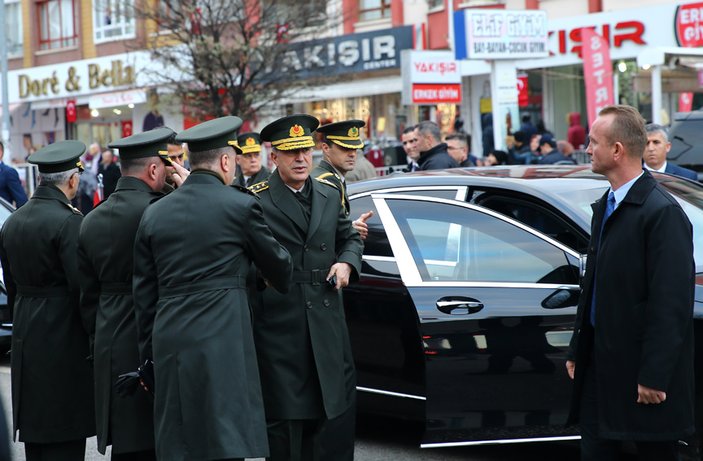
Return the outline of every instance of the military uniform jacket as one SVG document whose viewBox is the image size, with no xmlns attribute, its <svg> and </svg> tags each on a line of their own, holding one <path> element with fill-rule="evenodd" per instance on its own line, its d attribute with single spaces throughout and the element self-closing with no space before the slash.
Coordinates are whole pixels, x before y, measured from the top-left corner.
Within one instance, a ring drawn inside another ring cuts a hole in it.
<svg viewBox="0 0 703 461">
<path fill-rule="evenodd" d="M 155 376 L 155 428 L 157 458 L 170 461 L 187 461 L 267 456 L 268 450 L 265 421 L 245 280 L 252 260 L 275 290 L 286 291 L 291 270 L 289 253 L 275 241 L 264 221 L 261 207 L 253 194 L 225 185 L 217 175 L 201 170 L 194 170 L 181 187 L 148 207 L 138 229 L 135 246 L 133 288 L 141 358 L 153 357 Z"/>
<path fill-rule="evenodd" d="M 13 432 L 19 431 L 19 441 L 34 443 L 51 443 L 81 439 L 95 435 L 93 385 L 88 336 L 79 312 L 79 282 L 77 257 L 78 237 L 82 216 L 78 210 L 73 208 L 63 192 L 54 186 L 40 185 L 31 199 L 7 219 L 0 234 L 0 251 L 9 305 L 13 307 L 13 325 L 11 366 L 13 425 Z"/>
<path fill-rule="evenodd" d="M 334 289 L 324 280 L 331 266 L 337 262 L 346 262 L 352 266 L 352 279 L 359 276 L 363 247 L 357 231 L 353 229 L 341 206 L 338 190 L 311 178 L 304 187 L 312 187 L 312 204 L 309 225 L 294 194 L 283 182 L 277 172 L 273 172 L 268 181 L 258 189 L 266 220 L 277 240 L 287 248 L 291 255 L 294 271 L 288 294 L 283 295 L 269 288 L 263 289 L 254 305 L 254 330 L 267 419 L 293 419 L 334 418 L 348 408 L 355 385 L 350 345 L 345 319 L 341 292 Z"/>
<path fill-rule="evenodd" d="M 120 397 L 113 387 L 119 375 L 136 370 L 140 363 L 132 291 L 133 251 L 135 237 L 139 223 L 145 209 L 154 198 L 161 196 L 140 179 L 126 176 L 119 179 L 114 193 L 85 217 L 81 226 L 79 244 L 79 265 L 82 286 L 81 307 L 88 322 L 91 334 L 95 336 L 94 361 L 97 432 L 99 451 L 104 454 L 107 445 L 112 444 L 112 453 L 121 453 L 154 449 L 153 422 L 153 405 L 151 396 L 140 389 L 131 397 Z"/>
<path fill-rule="evenodd" d="M 350 208 L 346 187 L 346 183 L 337 171 L 330 163 L 323 159 L 313 170 L 311 174 L 312 178 L 319 179 L 323 179 L 332 184 L 338 190 L 344 207 L 345 215 L 349 216 Z"/>
<path fill-rule="evenodd" d="M 256 174 L 250 178 L 249 185 L 245 184 L 245 179 L 239 167 L 237 167 L 237 174 L 235 179 L 233 183 L 242 187 L 247 187 L 258 183 L 266 180 L 270 175 L 269 170 L 262 166 L 260 170 Z"/>
</svg>

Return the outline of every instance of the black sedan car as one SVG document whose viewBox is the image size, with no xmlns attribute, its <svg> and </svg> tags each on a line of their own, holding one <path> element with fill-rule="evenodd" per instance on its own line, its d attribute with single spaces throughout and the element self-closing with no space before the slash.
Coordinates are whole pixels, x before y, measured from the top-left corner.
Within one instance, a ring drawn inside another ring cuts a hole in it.
<svg viewBox="0 0 703 461">
<path fill-rule="evenodd" d="M 11 313 L 7 303 L 7 295 L 4 284 L 4 280 L 2 271 L 2 267 L 0 267 L 0 354 L 8 350 L 9 350 L 11 342 Z M 14 210 L 14 206 L 0 197 L 0 228 Z"/>
<path fill-rule="evenodd" d="M 360 280 L 345 290 L 345 306 L 358 376 L 359 410 L 426 421 L 423 448 L 492 443 L 574 439 L 579 437 L 575 427 L 565 427 L 572 386 L 565 370 L 565 357 L 573 329 L 579 294 L 580 276 L 590 232 L 591 205 L 609 186 L 604 177 L 591 172 L 589 166 L 514 166 L 399 174 L 348 185 L 352 218 L 371 209 L 376 214 L 370 219 Z M 694 227 L 697 280 L 695 313 L 698 357 L 703 357 L 703 189 L 696 183 L 658 172 L 655 177 L 682 205 Z M 697 382 L 699 397 L 703 397 L 703 376 Z"/>
</svg>

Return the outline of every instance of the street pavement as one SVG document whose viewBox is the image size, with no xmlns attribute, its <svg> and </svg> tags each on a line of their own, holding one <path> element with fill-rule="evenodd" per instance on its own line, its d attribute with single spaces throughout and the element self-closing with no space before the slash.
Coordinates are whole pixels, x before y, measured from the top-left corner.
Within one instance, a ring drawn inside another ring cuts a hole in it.
<svg viewBox="0 0 703 461">
<path fill-rule="evenodd" d="M 355 461 L 492 461 L 505 461 L 535 459 L 546 461 L 578 460 L 578 449 L 576 443 L 555 443 L 523 444 L 498 446 L 464 447 L 444 449 L 420 449 L 419 444 L 423 428 L 420 424 L 362 415 L 358 420 L 355 453 Z M 9 360 L 3 357 L 0 361 L 0 395 L 7 420 L 10 421 L 10 379 Z M 110 450 L 105 457 L 97 452 L 95 436 L 88 440 L 85 461 L 109 461 Z M 23 443 L 12 443 L 13 461 L 25 461 Z"/>
</svg>

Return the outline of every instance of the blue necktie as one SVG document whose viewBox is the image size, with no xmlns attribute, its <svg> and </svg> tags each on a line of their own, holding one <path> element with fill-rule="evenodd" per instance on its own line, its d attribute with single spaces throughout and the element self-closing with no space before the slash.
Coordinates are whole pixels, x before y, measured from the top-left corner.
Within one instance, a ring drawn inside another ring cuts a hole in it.
<svg viewBox="0 0 703 461">
<path fill-rule="evenodd" d="M 603 229 L 606 222 L 614 210 L 616 203 L 613 191 L 611 191 L 608 196 L 599 235 L 598 242 L 599 248 L 601 242 Z M 590 322 L 592 326 L 595 326 L 595 315 L 596 305 L 595 301 L 596 297 L 595 272 L 594 275 L 594 283 L 592 293 L 592 300 L 590 314 Z"/>
</svg>

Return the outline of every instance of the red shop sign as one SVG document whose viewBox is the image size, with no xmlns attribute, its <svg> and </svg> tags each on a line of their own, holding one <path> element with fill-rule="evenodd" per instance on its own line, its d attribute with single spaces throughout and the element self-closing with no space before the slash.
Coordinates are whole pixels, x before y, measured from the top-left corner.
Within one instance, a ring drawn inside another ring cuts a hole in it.
<svg viewBox="0 0 703 461">
<path fill-rule="evenodd" d="M 452 103 L 461 103 L 461 84 L 422 84 L 416 83 L 412 85 L 412 102 L 415 104 L 429 104 Z"/>
<path fill-rule="evenodd" d="M 69 99 L 66 103 L 66 123 L 75 123 L 77 120 L 77 116 L 76 99 Z"/>
<path fill-rule="evenodd" d="M 678 44 L 683 47 L 699 47 L 703 46 L 703 2 L 695 3 L 678 6 L 676 11 L 675 20 L 675 31 Z"/>
<path fill-rule="evenodd" d="M 121 120 L 122 137 L 127 137 L 132 135 L 133 133 L 133 124 L 132 120 Z"/>
</svg>

